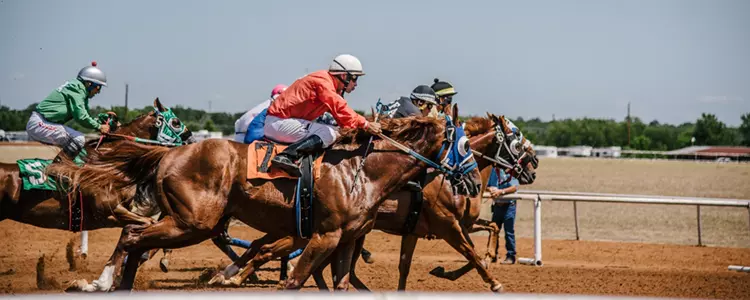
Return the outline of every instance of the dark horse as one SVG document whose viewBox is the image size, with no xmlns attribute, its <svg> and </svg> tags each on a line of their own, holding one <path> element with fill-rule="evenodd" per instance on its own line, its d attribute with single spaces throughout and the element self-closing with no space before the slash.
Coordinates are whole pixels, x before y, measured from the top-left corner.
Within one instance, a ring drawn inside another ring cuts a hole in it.
<svg viewBox="0 0 750 300">
<path fill-rule="evenodd" d="M 158 206 L 149 204 L 148 199 L 136 199 L 136 189 L 109 190 L 93 189 L 84 185 L 74 190 L 64 191 L 61 187 L 58 191 L 42 190 L 23 190 L 20 175 L 17 163 L 7 164 L 3 162 L 0 166 L 0 220 L 8 219 L 39 227 L 66 230 L 71 230 L 74 224 L 81 227 L 76 230 L 92 230 L 104 228 L 122 227 L 129 224 L 149 224 L 155 221 L 149 217 L 158 213 Z M 192 134 L 176 116 L 156 98 L 154 102 L 154 111 L 140 116 L 129 123 L 113 129 L 112 134 L 104 137 L 99 145 L 99 139 L 87 142 L 84 149 L 89 153 L 100 153 L 104 155 L 117 151 L 118 146 L 127 139 L 141 139 L 171 144 L 193 141 Z M 80 223 L 70 224 L 75 214 L 75 219 L 81 219 Z M 61 163 L 55 162 L 48 167 L 48 171 Z M 96 160 L 88 159 L 87 164 L 97 164 Z M 60 152 L 59 157 L 64 160 L 70 160 Z M 77 202 L 80 210 L 71 211 Z"/>
<path fill-rule="evenodd" d="M 296 180 L 285 179 L 267 180 L 246 180 L 247 145 L 223 140 L 207 140 L 196 144 L 172 149 L 158 148 L 131 143 L 122 144 L 116 154 L 99 158 L 109 164 L 83 167 L 68 164 L 67 170 L 57 170 L 93 187 L 106 183 L 123 188 L 149 182 L 155 185 L 156 200 L 166 216 L 156 224 L 128 226 L 118 245 L 132 255 L 139 255 L 150 249 L 183 247 L 195 244 L 220 233 L 226 220 L 232 216 L 265 233 L 271 242 L 294 234 L 296 230 L 294 199 Z M 372 229 L 377 209 L 386 196 L 426 169 L 427 164 L 411 155 L 404 154 L 389 141 L 377 139 L 362 168 L 360 176 L 355 176 L 370 136 L 359 130 L 344 131 L 339 142 L 324 153 L 323 160 L 314 188 L 316 200 L 313 210 L 314 232 L 310 241 L 294 236 L 292 241 L 298 248 L 307 245 L 291 278 L 287 282 L 286 288 L 297 289 L 309 278 L 311 271 L 338 247 L 349 252 L 341 258 L 350 261 L 355 240 Z M 384 133 L 422 156 L 438 161 L 443 161 L 439 154 L 449 156 L 458 148 L 469 150 L 467 141 L 460 147 L 453 147 L 456 135 L 446 134 L 446 123 L 428 118 L 407 118 L 381 121 Z M 463 176 L 450 176 L 452 186 L 465 186 L 470 195 L 477 195 L 481 182 L 475 168 Z M 131 290 L 138 266 L 137 260 L 128 260 L 120 288 Z M 465 163 L 475 163 L 473 159 L 468 159 L 446 167 L 457 170 Z M 342 264 L 338 274 L 348 274 L 349 263 Z M 335 284 L 348 285 L 341 276 Z"/>
</svg>

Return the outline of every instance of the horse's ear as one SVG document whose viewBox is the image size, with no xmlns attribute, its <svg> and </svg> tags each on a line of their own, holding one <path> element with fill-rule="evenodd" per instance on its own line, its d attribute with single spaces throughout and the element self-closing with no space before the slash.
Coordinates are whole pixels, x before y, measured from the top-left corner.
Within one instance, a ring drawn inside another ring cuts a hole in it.
<svg viewBox="0 0 750 300">
<path fill-rule="evenodd" d="M 154 101 L 154 106 L 158 111 L 162 112 L 166 112 L 167 110 L 162 104 L 159 99 L 158 96 Z"/>
<path fill-rule="evenodd" d="M 451 105 L 451 112 L 453 120 L 457 125 L 459 121 L 458 117 L 459 117 L 458 111 L 458 107 L 456 103 L 452 104 Z"/>
<path fill-rule="evenodd" d="M 488 119 L 494 121 L 496 119 L 494 115 L 495 114 L 489 113 L 491 112 L 486 112 L 487 116 Z"/>
<path fill-rule="evenodd" d="M 501 115 L 498 120 L 499 124 L 503 130 L 506 134 L 511 134 L 512 132 L 511 128 L 508 126 L 505 118 L 504 115 Z"/>
</svg>

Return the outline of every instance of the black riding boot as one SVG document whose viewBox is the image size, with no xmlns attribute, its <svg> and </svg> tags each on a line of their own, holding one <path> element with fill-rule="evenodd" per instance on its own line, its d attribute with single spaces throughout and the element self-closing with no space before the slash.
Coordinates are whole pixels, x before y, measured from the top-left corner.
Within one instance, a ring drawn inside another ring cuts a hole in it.
<svg viewBox="0 0 750 300">
<path fill-rule="evenodd" d="M 57 155 L 53 161 L 56 163 L 60 162 L 64 156 L 80 165 L 83 163 L 83 158 L 78 156 L 85 156 L 86 154 L 83 148 L 83 145 L 74 139 L 70 137 L 67 142 L 62 145 L 62 151 Z"/>
<path fill-rule="evenodd" d="M 277 167 L 285 171 L 289 174 L 296 177 L 301 176 L 301 172 L 297 163 L 297 161 L 301 155 L 313 153 L 323 149 L 323 143 L 320 137 L 311 134 L 310 136 L 295 143 L 288 146 L 287 148 L 272 159 L 271 167 Z"/>
</svg>

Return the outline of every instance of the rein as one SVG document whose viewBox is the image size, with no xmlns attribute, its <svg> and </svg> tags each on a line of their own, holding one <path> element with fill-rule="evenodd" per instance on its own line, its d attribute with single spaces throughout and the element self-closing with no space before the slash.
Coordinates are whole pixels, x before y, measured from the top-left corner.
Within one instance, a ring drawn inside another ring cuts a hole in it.
<svg viewBox="0 0 750 300">
<path fill-rule="evenodd" d="M 403 145 L 396 141 L 388 137 L 381 133 L 377 136 L 386 141 L 400 150 L 412 156 L 425 163 L 431 167 L 437 169 L 437 170 L 450 176 L 460 176 L 461 174 L 448 169 L 428 159 L 404 145 Z"/>
<path fill-rule="evenodd" d="M 147 144 L 152 144 L 170 147 L 173 147 L 185 145 L 184 141 L 180 143 L 165 142 L 154 140 L 141 138 L 133 136 L 120 134 L 108 133 L 107 136 L 116 137 L 131 141 L 138 143 Z"/>
</svg>

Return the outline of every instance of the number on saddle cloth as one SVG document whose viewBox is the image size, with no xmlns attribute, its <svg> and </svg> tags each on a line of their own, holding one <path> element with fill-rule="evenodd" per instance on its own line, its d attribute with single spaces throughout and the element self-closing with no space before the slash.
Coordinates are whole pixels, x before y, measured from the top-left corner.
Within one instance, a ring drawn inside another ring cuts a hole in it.
<svg viewBox="0 0 750 300">
<path fill-rule="evenodd" d="M 54 180 L 45 175 L 45 170 L 52 162 L 52 160 L 34 159 L 20 159 L 22 160 L 17 160 L 17 162 L 22 180 L 24 190 L 50 190 L 54 191 L 57 190 L 57 186 Z"/>
</svg>

